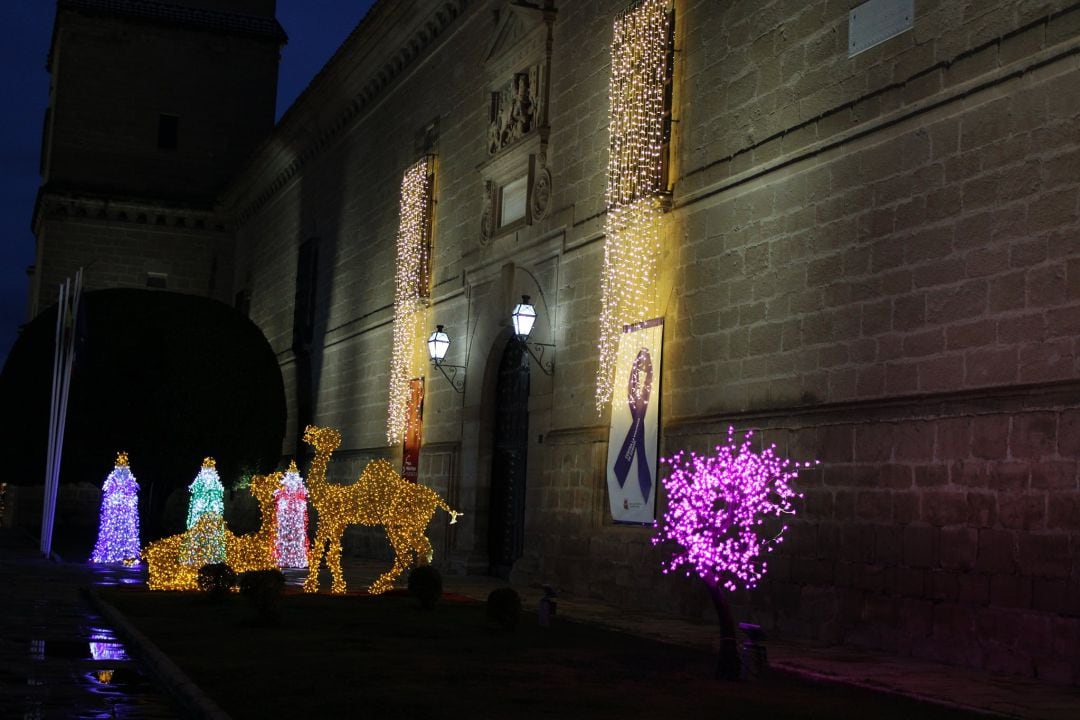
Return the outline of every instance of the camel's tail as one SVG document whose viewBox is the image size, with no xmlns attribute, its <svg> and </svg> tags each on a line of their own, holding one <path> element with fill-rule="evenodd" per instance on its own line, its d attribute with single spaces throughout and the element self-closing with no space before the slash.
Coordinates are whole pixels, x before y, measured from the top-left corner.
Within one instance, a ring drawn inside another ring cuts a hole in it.
<svg viewBox="0 0 1080 720">
<path fill-rule="evenodd" d="M 449 506 L 445 501 L 440 498 L 437 507 L 438 507 L 446 511 L 451 517 L 450 524 L 454 524 L 457 522 L 457 518 L 464 515 L 464 513 L 453 510 Z"/>
</svg>

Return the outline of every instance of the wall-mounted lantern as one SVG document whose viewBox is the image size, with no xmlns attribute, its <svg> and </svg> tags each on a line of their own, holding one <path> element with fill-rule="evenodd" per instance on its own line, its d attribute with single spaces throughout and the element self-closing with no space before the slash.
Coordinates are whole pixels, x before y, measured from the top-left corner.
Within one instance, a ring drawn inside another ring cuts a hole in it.
<svg viewBox="0 0 1080 720">
<path fill-rule="evenodd" d="M 458 393 L 464 393 L 465 373 L 465 367 L 460 365 L 446 364 L 444 360 L 451 341 L 444 329 L 444 325 L 437 325 L 435 331 L 429 336 L 427 343 L 429 356 L 433 366 L 437 367 L 451 384 Z M 446 372 L 449 367 L 450 373 Z"/>
<path fill-rule="evenodd" d="M 536 342 L 527 340 L 536 319 L 536 311 L 530 300 L 530 296 L 523 294 L 521 302 L 514 307 L 511 315 L 515 336 L 524 346 L 530 355 L 544 373 L 548 375 L 553 375 L 554 365 L 554 358 L 544 359 L 545 352 L 548 348 L 555 349 L 554 344 Z"/>
</svg>

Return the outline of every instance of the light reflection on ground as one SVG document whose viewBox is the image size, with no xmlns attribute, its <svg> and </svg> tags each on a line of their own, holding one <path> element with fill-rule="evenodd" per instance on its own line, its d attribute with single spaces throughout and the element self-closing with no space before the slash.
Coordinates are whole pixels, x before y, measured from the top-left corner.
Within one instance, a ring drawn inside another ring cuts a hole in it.
<svg viewBox="0 0 1080 720">
<path fill-rule="evenodd" d="M 0 717 L 34 720 L 41 718 L 123 718 L 155 720 L 180 716 L 169 698 L 153 684 L 128 653 L 128 648 L 88 605 L 79 588 L 142 584 L 144 567 L 92 566 L 82 563 L 50 562 L 40 558 L 34 545 L 12 530 L 0 529 Z"/>
</svg>

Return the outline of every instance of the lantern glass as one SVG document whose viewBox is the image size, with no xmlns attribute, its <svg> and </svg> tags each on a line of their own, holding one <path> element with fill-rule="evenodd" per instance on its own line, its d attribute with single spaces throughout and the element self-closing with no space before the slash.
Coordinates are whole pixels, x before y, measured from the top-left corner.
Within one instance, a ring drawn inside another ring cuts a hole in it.
<svg viewBox="0 0 1080 720">
<path fill-rule="evenodd" d="M 522 295 L 522 302 L 515 306 L 512 313 L 512 318 L 514 330 L 516 335 L 523 339 L 527 338 L 530 334 L 536 318 L 536 313 L 528 295 Z"/>
<path fill-rule="evenodd" d="M 450 344 L 450 340 L 448 336 L 444 331 L 444 326 L 438 325 L 435 331 L 429 337 L 427 343 L 430 360 L 438 364 L 444 360 Z"/>
</svg>

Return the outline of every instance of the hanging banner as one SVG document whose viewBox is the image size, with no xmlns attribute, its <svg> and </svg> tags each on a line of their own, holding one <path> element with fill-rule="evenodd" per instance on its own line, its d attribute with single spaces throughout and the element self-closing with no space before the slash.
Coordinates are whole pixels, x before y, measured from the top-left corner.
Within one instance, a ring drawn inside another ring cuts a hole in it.
<svg viewBox="0 0 1080 720">
<path fill-rule="evenodd" d="M 418 482 L 418 468 L 421 443 L 424 390 L 424 378 L 415 378 L 409 381 L 409 394 L 406 412 L 406 426 L 404 436 L 402 468 L 402 477 L 406 480 L 413 482 Z"/>
<path fill-rule="evenodd" d="M 607 466 L 608 493 L 612 518 L 617 522 L 651 525 L 655 519 L 660 390 L 663 326 L 663 317 L 626 326 L 620 337 L 610 424 Z"/>
</svg>

